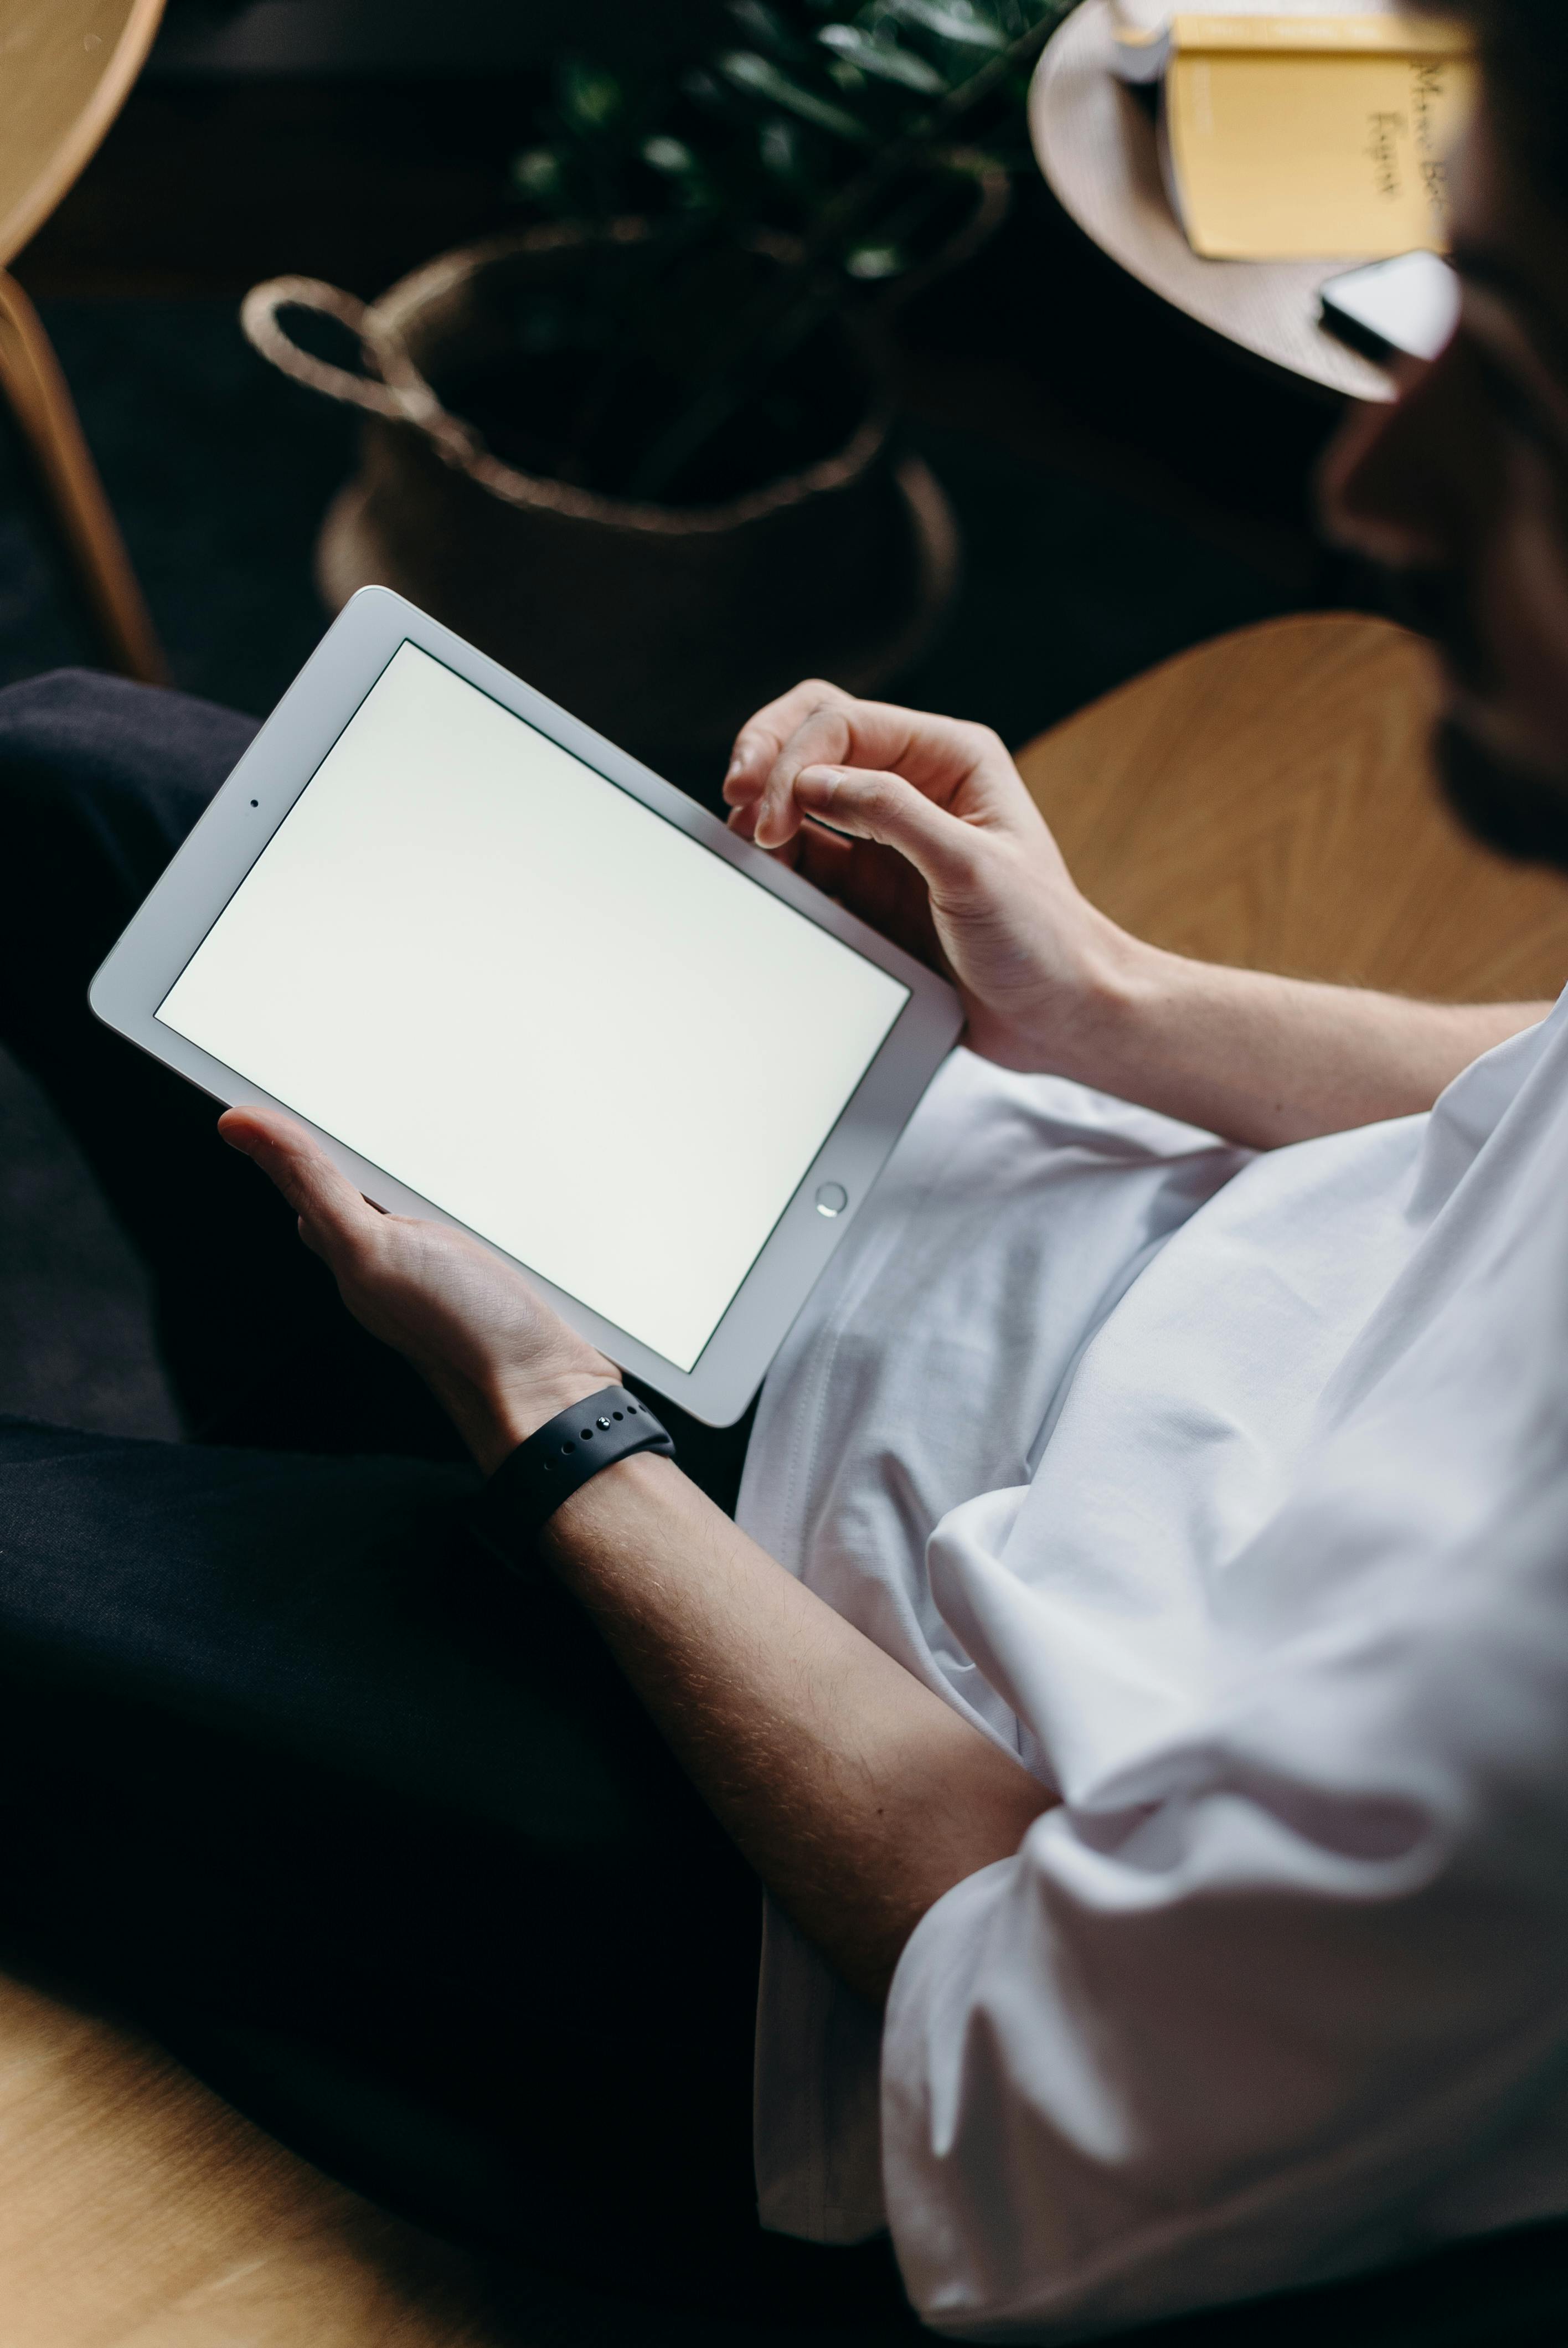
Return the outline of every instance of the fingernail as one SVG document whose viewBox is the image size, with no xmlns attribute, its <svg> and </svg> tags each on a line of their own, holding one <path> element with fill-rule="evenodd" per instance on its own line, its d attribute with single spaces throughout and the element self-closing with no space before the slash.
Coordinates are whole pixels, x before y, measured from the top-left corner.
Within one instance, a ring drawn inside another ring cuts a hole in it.
<svg viewBox="0 0 1568 2348">
<path fill-rule="evenodd" d="M 795 778 L 796 796 L 824 800 L 829 800 L 845 775 L 842 768 L 821 766 L 814 766 L 802 770 Z"/>
</svg>

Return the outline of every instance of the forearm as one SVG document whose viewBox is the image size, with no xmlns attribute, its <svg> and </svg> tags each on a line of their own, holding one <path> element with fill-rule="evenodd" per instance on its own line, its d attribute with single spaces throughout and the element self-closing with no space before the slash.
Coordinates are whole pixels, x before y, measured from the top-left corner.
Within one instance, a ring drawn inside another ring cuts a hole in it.
<svg viewBox="0 0 1568 2348">
<path fill-rule="evenodd" d="M 1050 1798 L 1014 1760 L 766 1556 L 667 1461 L 644 1456 L 595 1478 L 556 1512 L 544 1542 L 554 1568 L 598 1622 L 609 1646 L 710 1807 L 783 1906 L 851 1986 L 879 2002 L 914 1924 L 952 1884 L 1012 1850 Z"/>
<path fill-rule="evenodd" d="M 569 1496 L 545 1528 L 544 1553 L 602 1628 L 607 1642 L 709 1805 L 766 1882 L 852 1987 L 880 1999 L 914 1924 L 953 1883 L 1013 1850 L 1050 1798 L 1011 1756 L 766 1557 L 667 1459 L 645 1454 L 621 1461 Z M 613 1373 L 606 1360 L 553 1313 L 525 1280 L 463 1231 L 374 1210 L 305 1132 L 278 1110 L 231 1109 L 220 1123 L 223 1137 L 265 1168 L 300 1219 L 301 1236 L 328 1262 L 362 1324 L 398 1349 L 431 1382 L 487 1474 L 559 1411 L 596 1392 Z"/>
<path fill-rule="evenodd" d="M 1265 1148 L 1429 1108 L 1447 1084 L 1483 1051 L 1546 1014 L 1546 1003 L 1448 1006 L 1199 963 L 1130 942 L 1112 954 L 1081 1018 L 1042 1035 L 1041 1062 L 1060 1073 L 1247 1145 Z"/>
</svg>

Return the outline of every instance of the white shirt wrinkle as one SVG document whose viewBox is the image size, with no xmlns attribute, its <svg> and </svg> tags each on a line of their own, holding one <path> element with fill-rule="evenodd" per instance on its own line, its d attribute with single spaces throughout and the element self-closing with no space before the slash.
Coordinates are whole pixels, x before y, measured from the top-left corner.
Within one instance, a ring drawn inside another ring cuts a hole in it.
<svg viewBox="0 0 1568 2348">
<path fill-rule="evenodd" d="M 770 1916 L 759 2022 L 757 2178 L 765 2222 L 841 2240 L 886 2223 L 925 2320 L 959 2337 L 1052 2340 L 1337 2273 L 1568 2204 L 1568 1014 L 1561 1009 L 1458 1077 L 1432 1112 L 1255 1158 L 1104 1097 L 953 1056 L 769 1377 L 749 1460 L 742 1519 L 794 1571 L 1062 1795 L 1009 1859 L 955 1887 L 923 1919 L 901 1959 L 881 2039 L 832 2034 L 838 1990 L 811 1948 Z"/>
</svg>

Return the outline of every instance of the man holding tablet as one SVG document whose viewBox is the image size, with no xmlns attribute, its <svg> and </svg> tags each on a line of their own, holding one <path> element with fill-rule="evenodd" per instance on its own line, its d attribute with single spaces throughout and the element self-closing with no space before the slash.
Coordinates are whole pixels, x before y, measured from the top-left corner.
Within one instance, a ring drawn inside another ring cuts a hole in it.
<svg viewBox="0 0 1568 2348">
<path fill-rule="evenodd" d="M 882 2228 L 918 2313 L 957 2336 L 1050 2339 L 1323 2278 L 1568 2208 L 1568 1429 L 1559 1400 L 1568 1301 L 1568 1014 L 1541 1004 L 1447 1009 L 1186 963 L 1129 940 L 1081 900 L 1001 746 L 985 730 L 800 685 L 743 729 L 726 784 L 733 829 L 786 868 L 781 907 L 814 882 L 883 936 L 834 1088 L 795 1122 L 789 1200 L 733 1254 L 845 1218 L 767 1375 L 732 1519 L 718 1439 L 626 1387 L 597 1325 L 698 1376 L 708 1343 L 674 1291 L 582 1300 L 597 1272 L 546 1179 L 561 1135 L 510 1095 L 511 1141 L 559 1238 L 544 1291 L 444 1142 L 476 1087 L 457 1087 L 440 1134 L 383 1124 L 388 1007 L 412 1066 L 441 1076 L 384 936 L 354 911 L 358 994 L 323 964 L 321 912 L 277 893 L 305 825 L 352 900 L 364 829 L 333 834 L 357 771 L 323 741 L 289 810 L 229 788 L 184 859 L 231 859 L 214 916 L 138 978 L 149 1051 L 240 1098 L 220 1129 L 287 1201 L 210 1143 L 210 1105 L 84 1013 L 87 977 L 247 737 L 240 721 L 115 685 L 53 678 L 0 698 L 12 881 L 1 941 L 9 1037 L 51 1086 L 155 1270 L 164 1344 L 199 1444 L 133 1446 L 14 1424 L 0 1431 L 0 1597 L 12 1811 L 4 1912 L 27 1943 L 95 1970 L 231 2095 L 326 2161 L 433 2222 L 623 2289 L 778 2312 L 897 2311 Z M 1445 768 L 1473 826 L 1517 853 L 1568 868 L 1568 181 L 1554 126 L 1568 91 L 1568 37 L 1544 6 L 1481 8 L 1493 91 L 1460 190 L 1460 332 L 1396 409 L 1358 420 L 1332 468 L 1337 528 L 1435 592 L 1450 675 Z M 906 1014 L 921 962 L 951 974 L 968 1023 L 856 1213 L 820 1159 Z M 662 1051 L 656 1003 L 626 1004 L 569 937 L 559 996 L 508 1008 L 572 1036 L 587 1090 L 612 1014 Z M 685 1209 L 646 1210 L 637 1132 L 606 1129 L 590 1207 L 654 1259 Z M 251 1000 L 253 918 L 281 997 L 309 966 L 323 1034 Z M 418 900 L 407 951 L 485 878 L 429 873 L 397 864 Z M 776 1003 L 750 1000 L 728 1050 L 791 1058 Z M 748 2142 L 757 1879 L 767 1890 L 756 2042 L 754 2186 Z M 673 1042 L 699 1116 L 705 1075 Z"/>
</svg>

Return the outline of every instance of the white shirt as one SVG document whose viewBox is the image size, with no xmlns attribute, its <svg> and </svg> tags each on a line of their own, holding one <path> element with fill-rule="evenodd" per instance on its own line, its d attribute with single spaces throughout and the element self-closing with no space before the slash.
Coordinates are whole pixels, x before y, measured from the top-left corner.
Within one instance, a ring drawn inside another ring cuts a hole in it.
<svg viewBox="0 0 1568 2348">
<path fill-rule="evenodd" d="M 1431 1113 L 1256 1156 L 1058 1080 L 1012 1076 L 960 1051 L 941 1073 L 768 1378 L 749 1456 L 740 1517 L 761 1544 L 1061 1794 L 1012 1857 L 957 1885 L 922 1919 L 899 1963 L 882 2031 L 775 1910 L 769 1912 L 759 2015 L 756 2167 L 764 2224 L 829 2241 L 889 2227 L 914 2304 L 937 2329 L 974 2339 L 1051 2339 L 1360 2268 L 1461 2234 L 1568 2209 L 1568 1007 L 1462 1074 Z"/>
</svg>

